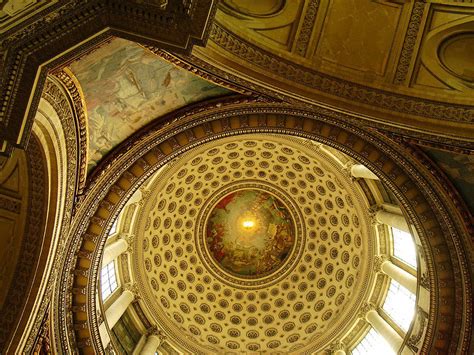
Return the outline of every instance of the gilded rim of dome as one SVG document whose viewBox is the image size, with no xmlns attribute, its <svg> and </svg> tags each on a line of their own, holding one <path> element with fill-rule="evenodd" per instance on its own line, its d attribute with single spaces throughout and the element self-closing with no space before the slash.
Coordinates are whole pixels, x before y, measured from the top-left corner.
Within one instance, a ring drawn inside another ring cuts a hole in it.
<svg viewBox="0 0 474 355">
<path fill-rule="evenodd" d="M 301 212 L 297 206 L 296 202 L 286 193 L 281 189 L 270 183 L 252 179 L 232 183 L 224 186 L 206 201 L 200 211 L 197 217 L 197 227 L 195 231 L 195 240 L 198 253 L 208 271 L 224 283 L 239 288 L 253 289 L 271 285 L 286 277 L 296 266 L 303 252 L 306 239 L 306 230 Z M 208 219 L 214 207 L 221 198 L 231 193 L 246 189 L 253 189 L 263 191 L 271 194 L 280 199 L 290 213 L 295 231 L 295 241 L 291 251 L 280 267 L 257 276 L 249 276 L 237 275 L 225 270 L 215 262 L 208 249 L 205 242 L 205 232 Z"/>
</svg>

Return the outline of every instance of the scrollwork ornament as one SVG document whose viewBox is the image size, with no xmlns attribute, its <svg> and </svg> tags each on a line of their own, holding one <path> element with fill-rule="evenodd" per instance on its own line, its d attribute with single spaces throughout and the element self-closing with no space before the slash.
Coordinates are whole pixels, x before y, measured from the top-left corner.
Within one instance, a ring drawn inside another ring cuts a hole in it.
<svg viewBox="0 0 474 355">
<path fill-rule="evenodd" d="M 130 233 L 131 234 L 123 234 L 122 236 L 126 241 L 129 247 L 133 247 L 135 240 L 135 235 Z"/>
<path fill-rule="evenodd" d="M 417 38 L 420 30 L 420 26 L 423 18 L 423 14 L 426 6 L 426 0 L 416 0 L 413 6 L 412 12 L 404 41 L 397 68 L 394 81 L 395 84 L 403 84 L 406 79 L 414 50 Z"/>
<path fill-rule="evenodd" d="M 329 347 L 328 347 L 331 352 L 334 353 L 339 350 L 345 351 L 346 349 L 346 345 L 341 341 L 337 341 L 339 342 L 335 342 L 329 345 Z"/>
<path fill-rule="evenodd" d="M 419 282 L 420 286 L 424 288 L 429 291 L 430 289 L 430 280 L 428 275 L 427 272 L 424 272 L 421 276 Z"/>
<path fill-rule="evenodd" d="M 73 108 L 73 115 L 78 143 L 79 158 L 78 185 L 77 194 L 80 195 L 83 191 L 85 186 L 87 174 L 88 141 L 87 112 L 84 95 L 80 86 L 79 82 L 71 71 L 67 69 L 63 69 L 52 74 L 61 82 L 70 98 Z"/>
<path fill-rule="evenodd" d="M 376 217 L 377 212 L 381 211 L 382 209 L 382 207 L 377 205 L 373 205 L 368 209 L 369 217 L 370 221 L 372 225 L 376 226 L 380 224 Z"/>
<path fill-rule="evenodd" d="M 356 179 L 352 174 L 351 169 L 354 164 L 353 162 L 349 161 L 341 168 L 341 172 L 347 177 L 351 179 L 353 182 L 357 180 Z"/>
<path fill-rule="evenodd" d="M 151 191 L 147 190 L 149 189 L 144 188 L 140 188 L 141 194 L 142 192 L 142 196 L 141 200 L 146 200 L 151 195 Z"/>
<path fill-rule="evenodd" d="M 162 342 L 167 339 L 167 335 L 166 334 L 163 330 L 159 328 L 155 325 L 153 325 L 146 330 L 146 335 L 149 336 L 154 335 L 159 337 L 160 341 L 161 342 Z"/>
<path fill-rule="evenodd" d="M 382 270 L 382 264 L 388 260 L 388 257 L 385 255 L 376 255 L 374 259 L 374 271 L 377 272 L 381 272 Z"/>
<path fill-rule="evenodd" d="M 305 139 L 304 142 L 304 144 L 314 151 L 315 152 L 316 152 L 320 151 L 323 146 L 323 144 L 319 142 L 315 142 L 315 141 L 309 139 Z"/>
<path fill-rule="evenodd" d="M 418 325 L 418 330 L 415 334 L 411 334 L 406 344 L 410 349 L 417 353 L 419 352 L 420 348 L 419 344 L 423 335 L 428 317 L 428 313 L 425 311 L 420 307 L 418 307 L 416 312 L 416 316 Z"/>
<path fill-rule="evenodd" d="M 306 55 L 308 45 L 312 34 L 320 3 L 320 0 L 314 0 L 310 1 L 305 14 L 303 22 L 298 38 L 296 42 L 296 53 L 302 56 Z"/>
<path fill-rule="evenodd" d="M 370 303 L 365 303 L 361 306 L 358 314 L 358 318 L 362 319 L 366 319 L 367 313 L 373 310 L 376 310 L 376 306 L 372 303 L 368 302 Z"/>
<path fill-rule="evenodd" d="M 135 299 L 136 300 L 140 299 L 140 293 L 138 285 L 134 282 L 129 282 L 124 285 L 123 286 L 123 290 L 125 290 L 129 291 L 134 295 Z"/>
</svg>

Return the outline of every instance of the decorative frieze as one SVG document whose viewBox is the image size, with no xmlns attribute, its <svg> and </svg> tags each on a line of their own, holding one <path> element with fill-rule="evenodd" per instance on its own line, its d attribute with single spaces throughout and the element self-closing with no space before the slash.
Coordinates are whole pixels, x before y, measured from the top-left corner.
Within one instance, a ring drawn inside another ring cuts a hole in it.
<svg viewBox="0 0 474 355">
<path fill-rule="evenodd" d="M 320 3 L 320 0 L 311 0 L 307 6 L 306 11 L 300 31 L 299 31 L 295 46 L 295 53 L 301 56 L 306 56 L 308 46 L 312 35 L 316 19 Z"/>
<path fill-rule="evenodd" d="M 366 317 L 367 313 L 373 310 L 376 310 L 376 306 L 372 303 L 364 303 L 360 308 L 360 310 L 358 314 L 358 318 L 366 319 Z"/>
<path fill-rule="evenodd" d="M 394 80 L 394 84 L 404 84 L 407 78 L 408 73 L 413 57 L 413 51 L 414 53 L 417 38 L 420 33 L 420 28 L 423 18 L 426 5 L 426 0 L 415 0 L 413 6 L 405 37 L 396 72 Z"/>
<path fill-rule="evenodd" d="M 382 264 L 387 261 L 388 261 L 388 257 L 385 255 L 376 255 L 374 259 L 374 271 L 377 272 L 381 272 L 382 270 Z"/>
<path fill-rule="evenodd" d="M 430 291 L 430 280 L 428 275 L 425 271 L 421 276 L 419 280 L 419 282 L 420 286 L 424 288 L 429 291 Z"/>
<path fill-rule="evenodd" d="M 416 353 L 419 353 L 421 346 L 421 342 L 426 326 L 428 319 L 428 315 L 426 311 L 419 307 L 417 307 L 415 318 L 415 325 L 410 336 L 406 342 L 406 344 L 410 349 Z"/>
<path fill-rule="evenodd" d="M 10 212 L 18 214 L 20 213 L 21 205 L 21 201 L 16 200 L 5 196 L 0 196 L 0 203 L 1 209 L 3 209 Z M 1 172 L 1 168 L 0 166 L 0 170 Z"/>
</svg>

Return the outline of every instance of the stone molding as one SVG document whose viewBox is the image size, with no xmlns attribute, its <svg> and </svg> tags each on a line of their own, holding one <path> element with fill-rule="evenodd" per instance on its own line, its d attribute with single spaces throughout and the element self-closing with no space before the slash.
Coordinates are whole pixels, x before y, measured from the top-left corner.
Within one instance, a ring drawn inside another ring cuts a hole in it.
<svg viewBox="0 0 474 355">
<path fill-rule="evenodd" d="M 394 83 L 400 85 L 405 83 L 408 74 L 409 68 L 412 62 L 413 52 L 414 52 L 417 38 L 419 36 L 421 24 L 426 6 L 426 0 L 415 0 L 413 4 L 412 10 L 403 45 L 400 55 L 394 79 Z"/>
<path fill-rule="evenodd" d="M 361 103 L 400 113 L 412 114 L 423 117 L 427 117 L 456 122 L 462 122 L 469 123 L 474 121 L 474 109 L 470 106 L 466 106 L 455 104 L 450 104 L 393 93 L 364 86 L 323 74 L 281 58 L 240 38 L 216 22 L 212 27 L 211 31 L 210 40 L 223 49 L 248 62 L 271 72 L 277 76 L 282 76 L 286 79 L 304 84 L 308 87 L 317 90 L 322 90 L 329 94 Z"/>
<path fill-rule="evenodd" d="M 37 246 L 42 244 L 44 239 L 45 222 L 45 206 L 48 195 L 48 176 L 46 170 L 45 158 L 39 142 L 35 137 L 30 142 L 29 146 L 26 152 L 28 175 L 29 179 L 28 188 L 28 198 L 26 226 L 24 232 L 24 236 L 18 258 L 19 262 L 16 266 L 10 287 L 2 308 L 0 311 L 0 350 L 4 350 L 16 330 L 15 324 L 25 320 L 21 318 L 23 311 L 28 310 L 26 302 L 28 301 L 28 294 L 31 290 L 35 275 L 31 271 L 37 267 L 41 251 Z M 39 313 L 40 319 L 37 330 L 39 331 L 41 325 L 41 321 L 45 313 Z"/>
<path fill-rule="evenodd" d="M 65 68 L 53 74 L 64 87 L 70 100 L 70 104 L 72 108 L 71 112 L 78 142 L 79 164 L 76 195 L 81 195 L 85 186 L 87 174 L 88 148 L 88 144 L 89 137 L 88 130 L 86 105 L 84 95 L 78 81 L 70 70 Z"/>
</svg>

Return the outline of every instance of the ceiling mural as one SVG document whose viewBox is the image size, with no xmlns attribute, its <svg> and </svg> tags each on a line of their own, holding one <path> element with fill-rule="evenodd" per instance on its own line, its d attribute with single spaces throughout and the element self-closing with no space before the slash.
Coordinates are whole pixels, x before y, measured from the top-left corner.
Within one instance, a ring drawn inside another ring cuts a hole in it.
<svg viewBox="0 0 474 355">
<path fill-rule="evenodd" d="M 251 276 L 273 271 L 281 265 L 290 252 L 294 244 L 294 232 L 290 215 L 288 210 L 279 199 L 263 191 L 255 190 L 241 190 L 230 194 L 221 199 L 212 211 L 207 223 L 206 236 L 206 244 L 216 262 L 227 271 L 241 275 L 247 275 Z"/>
<path fill-rule="evenodd" d="M 183 69 L 176 67 L 135 43 L 117 38 L 71 65 L 70 68 L 79 81 L 83 91 L 87 107 L 89 130 L 89 158 L 88 167 L 89 171 L 113 148 L 136 131 L 158 117 L 195 102 L 210 98 L 230 94 L 229 90 L 220 87 L 204 80 Z"/>
<path fill-rule="evenodd" d="M 474 212 L 474 201 L 472 197 L 474 196 L 474 155 L 466 155 L 443 151 L 435 149 L 424 148 L 425 152 L 431 157 L 450 179 L 461 195 L 471 211 Z"/>
</svg>

